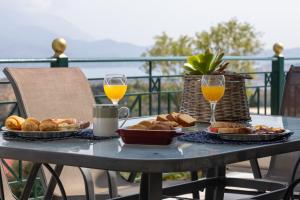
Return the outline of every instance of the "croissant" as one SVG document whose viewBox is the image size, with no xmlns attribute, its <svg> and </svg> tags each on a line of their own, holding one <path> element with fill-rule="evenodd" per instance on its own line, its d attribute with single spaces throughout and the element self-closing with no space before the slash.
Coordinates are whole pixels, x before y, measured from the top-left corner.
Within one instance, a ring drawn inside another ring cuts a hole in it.
<svg viewBox="0 0 300 200">
<path fill-rule="evenodd" d="M 21 117 L 14 115 L 10 116 L 5 120 L 5 126 L 7 129 L 16 130 L 21 130 L 21 125 L 24 123 L 25 119 Z"/>
<path fill-rule="evenodd" d="M 54 120 L 50 119 L 45 119 L 47 120 L 44 120 L 40 123 L 39 128 L 40 131 L 58 131 L 59 129 L 58 130 L 58 125 Z"/>
<path fill-rule="evenodd" d="M 33 118 L 27 118 L 21 126 L 22 131 L 39 131 L 39 127 L 40 123 L 37 119 Z"/>
</svg>

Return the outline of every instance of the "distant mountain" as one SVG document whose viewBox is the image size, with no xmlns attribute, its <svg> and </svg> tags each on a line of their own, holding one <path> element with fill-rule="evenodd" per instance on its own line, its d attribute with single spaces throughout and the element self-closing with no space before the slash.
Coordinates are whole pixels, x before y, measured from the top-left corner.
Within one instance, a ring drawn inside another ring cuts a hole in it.
<svg viewBox="0 0 300 200">
<path fill-rule="evenodd" d="M 40 27 L 32 26 L 28 26 L 26 27 L 21 27 L 10 30 L 4 32 L 0 32 L 0 58 L 14 58 L 18 57 L 29 58 L 35 57 L 36 58 L 44 58 L 52 56 L 53 52 L 51 46 L 52 40 L 58 36 L 58 35 L 46 29 Z M 146 49 L 146 47 L 134 45 L 129 43 L 119 42 L 109 39 L 92 41 L 76 40 L 66 36 L 64 37 L 67 41 L 68 46 L 67 47 L 66 54 L 70 57 L 137 57 L 141 55 Z"/>
<path fill-rule="evenodd" d="M 43 58 L 52 56 L 53 52 L 51 47 L 51 43 L 54 38 L 60 37 L 64 37 L 67 41 L 68 46 L 66 52 L 69 57 L 134 57 L 139 56 L 145 51 L 146 47 L 116 41 L 108 39 L 102 40 L 97 40 L 89 34 L 79 28 L 75 25 L 63 19 L 56 16 L 43 13 L 42 12 L 34 13 L 18 9 L 16 9 L 12 13 L 10 9 L 3 8 L 0 13 L 0 27 L 2 27 L 0 34 L 0 58 L 13 58 L 17 57 L 30 58 Z"/>
</svg>

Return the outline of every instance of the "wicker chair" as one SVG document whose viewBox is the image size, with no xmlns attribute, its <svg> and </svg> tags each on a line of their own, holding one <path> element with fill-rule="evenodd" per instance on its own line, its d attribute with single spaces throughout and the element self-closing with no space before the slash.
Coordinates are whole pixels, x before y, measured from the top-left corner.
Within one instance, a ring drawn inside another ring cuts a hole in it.
<svg viewBox="0 0 300 200">
<path fill-rule="evenodd" d="M 12 85 L 17 99 L 20 112 L 23 117 L 33 116 L 40 120 L 48 118 L 62 118 L 73 117 L 85 121 L 92 121 L 92 111 L 94 100 L 89 84 L 86 78 L 79 68 L 5 68 L 4 72 Z M 98 170 L 65 166 L 61 172 L 60 177 L 65 188 L 68 199 L 86 199 L 86 194 L 88 194 L 90 199 L 105 199 L 109 197 L 114 197 L 123 192 L 125 195 L 138 192 L 138 184 L 129 184 L 114 172 L 110 172 L 102 170 Z M 47 170 L 43 170 L 44 185 L 47 185 L 50 181 L 51 176 Z M 61 197 L 59 189 L 55 187 L 53 199 L 60 199 Z M 118 192 L 116 185 L 120 186 Z M 87 188 L 84 187 L 86 182 Z"/>
</svg>

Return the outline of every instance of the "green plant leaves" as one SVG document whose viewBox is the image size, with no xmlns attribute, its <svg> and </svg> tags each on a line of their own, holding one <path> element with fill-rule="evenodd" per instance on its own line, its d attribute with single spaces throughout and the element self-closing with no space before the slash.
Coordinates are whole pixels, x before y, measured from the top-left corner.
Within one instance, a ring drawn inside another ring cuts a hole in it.
<svg viewBox="0 0 300 200">
<path fill-rule="evenodd" d="M 220 49 L 216 54 L 212 53 L 210 49 L 208 49 L 203 53 L 191 56 L 190 55 L 187 59 L 187 63 L 185 63 L 183 67 L 185 71 L 186 74 L 195 75 L 203 75 L 210 74 L 216 72 L 222 72 L 227 67 L 228 63 L 223 61 L 224 51 L 223 53 Z"/>
</svg>

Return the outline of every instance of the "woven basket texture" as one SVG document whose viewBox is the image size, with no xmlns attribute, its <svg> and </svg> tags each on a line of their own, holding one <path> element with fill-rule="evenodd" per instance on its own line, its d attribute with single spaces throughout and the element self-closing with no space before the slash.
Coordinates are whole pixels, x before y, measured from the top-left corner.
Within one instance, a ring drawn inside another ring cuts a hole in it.
<svg viewBox="0 0 300 200">
<path fill-rule="evenodd" d="M 225 93 L 221 100 L 217 103 L 215 116 L 217 121 L 230 121 L 234 122 L 238 121 L 242 122 L 251 120 L 250 116 L 248 103 L 246 94 L 245 81 L 245 77 L 241 75 L 237 74 L 231 74 L 229 75 L 225 75 Z M 188 114 L 194 117 L 198 120 L 204 122 L 209 122 L 211 114 L 209 102 L 205 100 L 202 94 L 201 89 L 201 85 L 200 81 L 203 75 L 184 75 L 184 87 L 180 111 Z"/>
</svg>

